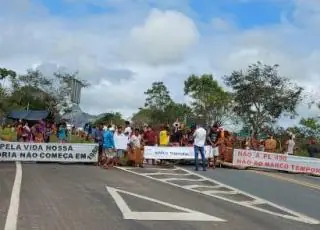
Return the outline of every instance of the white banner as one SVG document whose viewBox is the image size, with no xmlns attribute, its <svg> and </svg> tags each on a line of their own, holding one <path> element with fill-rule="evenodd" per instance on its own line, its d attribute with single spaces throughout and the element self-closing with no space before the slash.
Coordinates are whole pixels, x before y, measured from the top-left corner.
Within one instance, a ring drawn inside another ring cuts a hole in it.
<svg viewBox="0 0 320 230">
<path fill-rule="evenodd" d="M 307 157 L 301 157 L 297 156 L 280 154 L 263 152 L 251 150 L 235 149 L 233 153 L 233 164 L 238 166 L 251 167 L 279 170 L 298 173 L 305 173 L 309 174 L 320 175 L 320 159 Z"/>
<path fill-rule="evenodd" d="M 38 143 L 16 142 L 6 142 L 0 141 L 0 161 L 24 161 L 59 162 L 90 162 L 94 163 L 98 161 L 98 144 L 72 144 L 67 143 L 63 144 L 57 143 Z"/>
<path fill-rule="evenodd" d="M 193 146 L 189 147 L 178 147 L 180 146 L 168 147 L 149 146 L 145 146 L 144 149 L 144 158 L 147 159 L 170 159 L 174 160 L 174 159 L 178 160 L 183 159 L 194 159 L 194 148 Z M 218 148 L 213 148 L 210 146 L 205 146 L 205 158 L 212 157 L 218 153 Z M 201 156 L 199 152 L 199 159 L 201 159 Z"/>
</svg>

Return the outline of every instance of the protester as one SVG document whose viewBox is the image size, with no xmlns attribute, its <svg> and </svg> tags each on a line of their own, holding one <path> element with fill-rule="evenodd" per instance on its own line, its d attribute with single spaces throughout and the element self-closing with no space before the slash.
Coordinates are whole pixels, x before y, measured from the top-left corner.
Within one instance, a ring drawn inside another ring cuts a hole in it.
<svg viewBox="0 0 320 230">
<path fill-rule="evenodd" d="M 286 154 L 289 155 L 294 155 L 294 151 L 295 143 L 293 135 L 290 135 L 290 137 L 288 141 L 286 143 L 287 149 Z"/>
<path fill-rule="evenodd" d="M 46 123 L 46 126 L 44 132 L 44 141 L 45 143 L 49 143 L 50 142 L 50 138 L 53 133 L 53 129 L 51 124 L 50 123 Z"/>
<path fill-rule="evenodd" d="M 259 142 L 257 133 L 254 133 L 252 137 L 251 136 L 250 145 L 250 149 L 258 151 L 259 149 L 260 142 L 259 144 Z"/>
<path fill-rule="evenodd" d="M 24 141 L 23 139 L 23 135 L 22 137 L 24 127 L 22 126 L 24 126 L 22 121 L 20 119 L 19 121 L 16 128 L 17 140 L 18 141 Z"/>
<path fill-rule="evenodd" d="M 107 129 L 108 130 L 104 132 L 103 137 L 103 144 L 104 156 L 102 157 L 102 161 L 103 167 L 107 169 L 109 166 L 113 166 L 114 158 L 116 156 L 114 139 L 114 135 L 113 131 L 114 131 L 111 125 L 108 125 Z"/>
<path fill-rule="evenodd" d="M 67 142 L 68 132 L 66 125 L 66 123 L 64 122 L 58 125 L 57 133 L 57 137 L 59 141 L 59 143 L 65 143 Z"/>
<path fill-rule="evenodd" d="M 26 142 L 32 141 L 32 136 L 31 129 L 30 129 L 28 124 L 26 121 L 23 126 L 22 135 L 22 139 L 25 143 Z"/>
<path fill-rule="evenodd" d="M 268 138 L 265 142 L 265 152 L 269 152 L 272 153 L 276 152 L 277 142 L 274 138 L 273 135 L 270 134 Z"/>
<path fill-rule="evenodd" d="M 206 130 L 202 127 L 198 125 L 198 126 L 193 134 L 194 140 L 194 144 L 195 162 L 195 170 L 198 171 L 198 160 L 199 154 L 200 152 L 202 163 L 203 171 L 206 171 L 205 160 L 205 150 L 204 148 L 207 135 L 207 134 Z"/>
<path fill-rule="evenodd" d="M 141 150 L 141 142 L 142 138 L 140 134 L 140 131 L 137 127 L 132 135 L 131 135 L 129 143 L 130 148 L 130 152 L 129 159 L 133 164 L 134 167 L 140 166 L 138 167 L 143 167 L 143 154 Z"/>
<path fill-rule="evenodd" d="M 219 131 L 219 127 L 218 123 L 215 123 L 209 130 L 206 141 L 208 145 L 210 145 L 215 148 L 216 146 L 217 148 L 218 135 Z M 217 152 L 214 152 L 214 156 L 210 157 L 208 160 L 209 167 L 213 168 L 214 169 L 216 165 L 218 156 L 219 156 L 219 151 L 215 151 Z"/>
<path fill-rule="evenodd" d="M 33 134 L 34 136 L 34 142 L 36 143 L 40 143 L 44 142 L 44 132 L 43 132 L 44 130 L 42 129 L 42 125 L 40 122 L 36 124 L 33 126 L 34 130 L 33 128 L 34 132 Z"/>
<path fill-rule="evenodd" d="M 171 142 L 172 145 L 175 146 L 181 146 L 182 142 L 183 135 L 182 130 L 180 124 L 181 123 L 174 123 L 175 126 L 173 127 L 173 131 L 170 138 Z"/>
<path fill-rule="evenodd" d="M 160 130 L 159 137 L 159 145 L 162 146 L 167 146 L 169 145 L 170 137 L 167 126 L 166 125 L 162 125 L 161 132 Z"/>
<path fill-rule="evenodd" d="M 132 133 L 132 129 L 130 125 L 130 122 L 129 121 L 125 121 L 125 125 L 124 134 L 129 137 L 130 137 Z"/>
<path fill-rule="evenodd" d="M 151 126 L 148 125 L 146 128 L 146 130 L 143 135 L 144 144 L 147 146 L 153 146 L 157 145 L 158 141 L 157 139 L 157 135 L 155 131 L 153 130 Z M 156 160 L 152 159 L 152 164 L 155 165 L 155 161 Z"/>
<path fill-rule="evenodd" d="M 317 156 L 320 152 L 320 147 L 319 147 L 315 138 L 311 138 L 309 141 L 307 149 L 309 156 L 310 157 L 314 158 L 317 157 Z"/>
<path fill-rule="evenodd" d="M 103 151 L 103 146 L 104 134 L 103 125 L 101 124 L 100 123 L 95 131 L 94 135 L 94 139 L 95 143 L 97 143 L 99 145 L 98 150 L 98 164 L 100 164 L 102 159 Z"/>
<path fill-rule="evenodd" d="M 128 143 L 129 139 L 128 138 L 122 131 L 122 126 L 118 126 L 116 131 L 114 135 L 114 140 L 116 151 L 115 164 L 118 165 L 119 165 L 121 159 L 123 158 L 128 147 Z"/>
</svg>

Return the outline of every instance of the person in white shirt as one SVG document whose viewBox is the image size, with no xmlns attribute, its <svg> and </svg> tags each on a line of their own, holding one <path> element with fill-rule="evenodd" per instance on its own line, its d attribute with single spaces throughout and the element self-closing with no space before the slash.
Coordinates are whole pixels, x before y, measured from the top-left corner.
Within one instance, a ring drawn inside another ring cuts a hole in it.
<svg viewBox="0 0 320 230">
<path fill-rule="evenodd" d="M 194 142 L 195 161 L 195 170 L 198 171 L 198 165 L 199 151 L 201 156 L 202 162 L 203 171 L 206 171 L 205 160 L 205 150 L 204 148 L 206 140 L 207 135 L 207 131 L 202 127 L 201 126 L 197 126 L 197 127 L 193 134 Z"/>
<path fill-rule="evenodd" d="M 288 140 L 286 144 L 287 144 L 287 153 L 288 155 L 292 155 L 294 154 L 294 150 L 295 144 L 294 137 L 295 136 L 291 135 L 289 140 Z"/>
<path fill-rule="evenodd" d="M 137 148 L 141 148 L 141 142 L 142 138 L 140 134 L 140 130 L 139 129 L 135 129 L 135 131 L 131 136 L 129 140 L 129 143 L 133 146 L 131 147 Z"/>
<path fill-rule="evenodd" d="M 143 167 L 143 153 L 141 150 L 141 145 L 142 137 L 140 134 L 140 130 L 136 128 L 133 134 L 131 135 L 130 140 L 130 146 L 131 148 L 129 152 L 129 160 L 133 165 L 131 166 L 138 167 L 136 166 Z"/>
<path fill-rule="evenodd" d="M 120 159 L 124 157 L 124 155 L 127 150 L 127 146 L 129 142 L 129 140 L 127 136 L 122 132 L 122 127 L 118 125 L 117 130 L 114 134 L 114 140 L 116 151 L 116 165 L 118 165 L 120 163 Z"/>
<path fill-rule="evenodd" d="M 130 127 L 130 123 L 131 122 L 127 121 L 125 122 L 125 126 L 126 126 L 124 130 L 124 134 L 129 137 L 129 140 L 132 133 L 132 128 Z"/>
</svg>

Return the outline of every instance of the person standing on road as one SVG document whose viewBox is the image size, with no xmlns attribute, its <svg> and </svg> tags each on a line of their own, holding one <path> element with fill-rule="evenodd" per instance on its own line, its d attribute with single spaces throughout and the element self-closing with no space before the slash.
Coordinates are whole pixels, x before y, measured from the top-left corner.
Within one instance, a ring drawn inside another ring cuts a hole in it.
<svg viewBox="0 0 320 230">
<path fill-rule="evenodd" d="M 123 131 L 122 126 L 118 126 L 116 131 L 114 135 L 114 140 L 116 151 L 115 164 L 118 165 L 120 164 L 120 160 L 124 158 L 126 153 L 129 141 L 128 137 L 123 133 Z"/>
<path fill-rule="evenodd" d="M 286 143 L 287 147 L 287 154 L 290 155 L 294 155 L 294 150 L 295 144 L 294 137 L 291 135 L 289 139 Z"/>
<path fill-rule="evenodd" d="M 132 135 L 131 135 L 129 143 L 130 151 L 129 155 L 129 159 L 133 164 L 134 167 L 140 166 L 138 167 L 143 167 L 143 155 L 141 149 L 141 140 L 142 138 L 140 134 L 140 131 L 137 127 Z"/>
<path fill-rule="evenodd" d="M 104 132 L 103 137 L 103 143 L 104 155 L 101 160 L 104 168 L 107 169 L 109 165 L 113 166 L 113 162 L 115 155 L 115 151 L 114 134 L 113 132 L 114 130 L 111 125 L 108 125 L 108 130 Z"/>
<path fill-rule="evenodd" d="M 276 152 L 277 145 L 277 141 L 275 140 L 273 135 L 271 134 L 270 134 L 268 139 L 265 142 L 265 152 L 274 153 Z"/>
<path fill-rule="evenodd" d="M 132 133 L 132 129 L 130 125 L 130 122 L 129 121 L 125 121 L 125 125 L 124 134 L 129 137 L 127 138 L 129 139 Z"/>
<path fill-rule="evenodd" d="M 50 138 L 53 132 L 52 125 L 48 122 L 47 121 L 44 133 L 44 141 L 45 143 L 49 143 L 50 142 Z"/>
<path fill-rule="evenodd" d="M 97 142 L 99 146 L 98 153 L 99 151 L 98 160 L 98 164 L 102 163 L 101 162 L 102 157 L 103 153 L 103 138 L 104 132 L 102 123 L 101 125 L 100 123 L 95 131 L 94 136 L 94 140 L 96 144 Z"/>
<path fill-rule="evenodd" d="M 59 143 L 65 143 L 67 142 L 68 132 L 66 125 L 66 123 L 64 122 L 62 123 L 58 126 L 57 135 L 57 137 L 59 141 Z"/>
<path fill-rule="evenodd" d="M 156 146 L 158 142 L 157 135 L 157 134 L 152 128 L 150 125 L 148 125 L 146 130 L 143 135 L 143 138 L 145 146 Z M 155 165 L 156 163 L 155 159 L 152 159 L 152 164 Z M 147 158 L 146 160 L 148 160 Z"/>
<path fill-rule="evenodd" d="M 309 141 L 309 143 L 307 149 L 309 156 L 310 157 L 314 158 L 318 156 L 316 155 L 320 153 L 320 149 L 315 138 L 311 138 Z"/>
<path fill-rule="evenodd" d="M 199 152 L 200 152 L 202 163 L 203 171 L 206 171 L 205 160 L 205 150 L 204 148 L 207 136 L 207 132 L 206 131 L 203 127 L 199 126 L 198 126 L 193 134 L 194 142 L 195 163 L 195 170 L 198 171 L 198 164 Z"/>
</svg>

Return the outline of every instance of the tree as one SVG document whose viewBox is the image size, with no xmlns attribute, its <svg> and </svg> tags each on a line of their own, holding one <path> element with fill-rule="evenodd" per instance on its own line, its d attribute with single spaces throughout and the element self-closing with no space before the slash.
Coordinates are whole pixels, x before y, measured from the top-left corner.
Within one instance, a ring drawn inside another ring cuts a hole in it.
<svg viewBox="0 0 320 230">
<path fill-rule="evenodd" d="M 302 118 L 300 121 L 301 128 L 301 132 L 303 133 L 305 137 L 314 137 L 319 138 L 320 136 L 320 124 L 318 120 L 314 118 Z"/>
<path fill-rule="evenodd" d="M 93 123 L 96 124 L 108 124 L 123 125 L 125 121 L 122 117 L 121 113 L 117 112 L 112 112 L 110 113 L 106 113 L 104 114 Z"/>
<path fill-rule="evenodd" d="M 146 96 L 145 107 L 153 110 L 164 111 L 167 106 L 173 102 L 169 94 L 169 92 L 167 88 L 164 84 L 163 82 L 153 82 L 152 85 L 152 87 L 145 92 L 144 93 Z"/>
<path fill-rule="evenodd" d="M 146 108 L 149 112 L 148 113 L 150 117 L 150 121 L 152 124 L 159 123 L 168 122 L 169 118 L 167 112 L 166 114 L 166 109 L 173 101 L 170 96 L 167 88 L 164 84 L 163 82 L 152 82 L 152 87 L 147 90 L 144 94 L 146 95 L 145 106 L 145 110 Z"/>
<path fill-rule="evenodd" d="M 186 104 L 182 103 L 178 103 L 172 102 L 166 107 L 165 112 L 167 115 L 168 122 L 167 123 L 176 121 L 177 118 L 180 122 L 184 122 L 187 117 L 192 116 L 192 109 Z"/>
<path fill-rule="evenodd" d="M 8 77 L 11 82 L 11 87 L 9 88 L 0 87 L 0 110 L 7 112 L 14 109 L 48 110 L 52 116 L 52 114 L 59 114 L 61 115 L 69 111 L 73 105 L 70 100 L 69 96 L 71 92 L 70 82 L 74 79 L 80 82 L 85 87 L 89 86 L 86 82 L 77 78 L 77 73 L 53 73 L 53 76 L 45 76 L 38 70 L 27 70 L 27 74 L 17 75 L 14 71 L 3 68 L 0 68 L 0 80 Z"/>
<path fill-rule="evenodd" d="M 15 78 L 17 75 L 15 71 L 8 69 L 4 68 L 0 68 L 0 80 L 2 80 L 8 77 L 13 78 Z"/>
<path fill-rule="evenodd" d="M 282 114 L 293 117 L 297 115 L 296 110 L 296 106 L 301 100 L 301 95 L 303 88 L 294 84 L 287 78 L 279 76 L 278 71 L 278 65 L 270 66 L 257 62 L 256 64 L 250 65 L 246 71 L 235 71 L 229 76 L 225 76 L 224 80 L 227 85 L 233 89 L 234 100 L 235 104 L 233 110 L 242 120 L 246 125 L 250 125 L 254 132 L 258 132 L 262 127 L 275 123 Z"/>
<path fill-rule="evenodd" d="M 152 87 L 145 92 L 146 98 L 145 104 L 145 108 L 140 109 L 138 113 L 134 115 L 133 120 L 139 120 L 138 123 L 157 124 L 170 124 L 176 120 L 176 119 L 183 120 L 187 115 L 191 113 L 191 110 L 186 104 L 176 103 L 170 98 L 170 93 L 166 87 L 163 82 L 152 82 Z"/>
<path fill-rule="evenodd" d="M 152 115 L 151 117 L 152 111 L 150 109 L 142 108 L 140 108 L 138 112 L 134 114 L 133 115 L 131 119 L 134 124 L 139 127 L 143 126 L 145 124 L 152 124 Z"/>
<path fill-rule="evenodd" d="M 205 121 L 210 124 L 218 121 L 223 123 L 230 118 L 231 112 L 231 106 L 232 98 L 231 94 L 225 91 L 218 83 L 213 77 L 212 75 L 205 74 L 200 76 L 192 75 L 184 82 L 184 93 L 192 98 L 192 108 L 194 113 L 204 118 Z"/>
<path fill-rule="evenodd" d="M 10 107 L 10 103 L 8 101 L 9 92 L 8 88 L 7 88 L 0 83 L 0 115 L 1 115 L 6 112 L 7 112 Z M 8 69 L 4 68 L 0 68 L 0 80 L 4 80 L 7 78 L 12 81 L 16 78 L 17 75 L 15 71 Z"/>
</svg>

